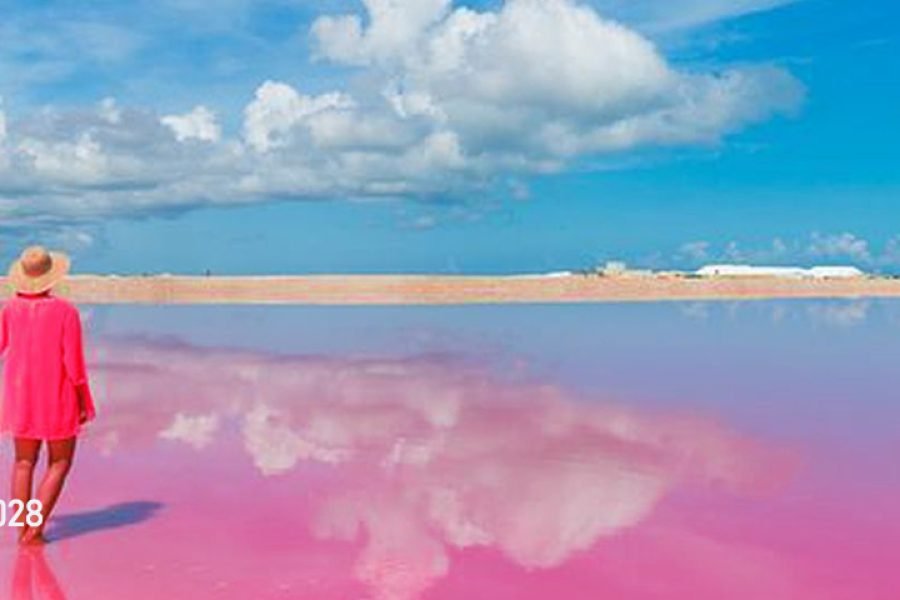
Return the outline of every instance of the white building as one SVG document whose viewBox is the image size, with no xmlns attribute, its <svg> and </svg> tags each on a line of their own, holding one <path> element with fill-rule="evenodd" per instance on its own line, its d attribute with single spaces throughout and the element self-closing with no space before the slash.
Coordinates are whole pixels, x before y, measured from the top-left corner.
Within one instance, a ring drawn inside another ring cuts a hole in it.
<svg viewBox="0 0 900 600">
<path fill-rule="evenodd" d="M 696 275 L 703 277 L 770 277 L 793 278 L 802 278 L 807 276 L 807 270 L 797 267 L 761 266 L 726 264 L 714 264 L 705 266 L 696 271 Z"/>
<path fill-rule="evenodd" d="M 842 279 L 862 277 L 864 273 L 858 268 L 850 266 L 818 266 L 808 269 L 798 267 L 762 266 L 727 264 L 706 265 L 695 272 L 696 275 L 703 277 L 771 277 L 795 279 L 809 278 L 818 279 Z"/>
<path fill-rule="evenodd" d="M 850 266 L 819 266 L 809 269 L 809 276 L 818 279 L 842 279 L 863 277 L 864 273 L 858 268 Z"/>
<path fill-rule="evenodd" d="M 599 271 L 605 275 L 621 275 L 625 273 L 628 269 L 626 263 L 621 261 L 607 261 L 604 266 Z"/>
</svg>

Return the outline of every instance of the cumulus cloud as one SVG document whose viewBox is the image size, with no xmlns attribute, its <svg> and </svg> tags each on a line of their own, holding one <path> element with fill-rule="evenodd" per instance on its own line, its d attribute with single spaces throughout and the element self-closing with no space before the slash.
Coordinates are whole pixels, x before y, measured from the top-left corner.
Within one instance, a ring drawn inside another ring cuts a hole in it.
<svg viewBox="0 0 900 600">
<path fill-rule="evenodd" d="M 7 123 L 5 114 L 3 110 L 2 97 L 0 97 L 0 149 L 5 141 L 7 134 Z"/>
<path fill-rule="evenodd" d="M 866 263 L 871 259 L 871 255 L 868 241 L 860 238 L 851 233 L 844 233 L 831 235 L 813 234 L 808 250 L 813 256 L 832 258 L 838 257 L 858 260 Z"/>
<path fill-rule="evenodd" d="M 170 115 L 162 117 L 161 122 L 171 128 L 177 140 L 181 142 L 192 139 L 209 142 L 217 142 L 222 135 L 214 113 L 204 106 L 197 106 L 190 112 L 183 115 Z"/>
<path fill-rule="evenodd" d="M 196 137 L 211 137 L 211 123 L 200 111 L 167 123 L 150 111 L 121 108 L 107 100 L 92 108 L 77 110 L 46 109 L 10 124 L 7 138 L 5 167 L 0 174 L 0 216 L 11 222 L 60 218 L 89 219 L 106 216 L 139 214 L 144 211 L 186 207 L 207 201 L 227 202 L 234 199 L 234 192 L 229 192 L 228 178 L 238 176 L 243 168 L 237 158 L 241 150 L 229 141 L 210 142 L 197 147 Z M 179 135 L 172 127 L 182 128 Z"/>
<path fill-rule="evenodd" d="M 3 110 L 3 100 L 0 96 L 0 173 L 8 168 L 8 153 L 6 148 L 7 128 L 7 119 L 4 111 Z M 2 195 L 0 195 L 0 205 L 3 202 Z"/>
<path fill-rule="evenodd" d="M 777 237 L 767 243 L 759 244 L 747 244 L 737 240 L 731 240 L 719 245 L 702 239 L 682 244 L 675 253 L 675 258 L 693 266 L 711 262 L 764 263 L 790 260 L 798 256 L 796 244 L 790 244 Z"/>
<path fill-rule="evenodd" d="M 577 161 L 648 147 L 711 144 L 748 125 L 794 109 L 804 93 L 791 74 L 766 64 L 703 72 L 672 66 L 650 39 L 572 0 L 508 0 L 493 11 L 453 6 L 449 0 L 365 0 L 365 13 L 324 16 L 312 23 L 310 35 L 321 60 L 359 70 L 360 78 L 352 93 L 342 89 L 313 93 L 277 80 L 262 83 L 244 109 L 239 134 L 224 135 L 213 111 L 200 105 L 185 114 L 156 115 L 153 110 L 120 108 L 108 100 L 93 110 L 47 110 L 19 116 L 6 125 L 5 162 L 0 163 L 0 215 L 7 219 L 61 216 L 85 218 L 187 208 L 201 204 L 247 202 L 289 198 L 406 197 L 448 197 L 491 188 L 518 175 L 558 171 Z"/>
<path fill-rule="evenodd" d="M 900 235 L 897 235 L 888 240 L 885 245 L 879 260 L 882 265 L 889 266 L 900 266 Z"/>
<path fill-rule="evenodd" d="M 792 77 L 777 69 L 761 67 L 702 74 L 679 71 L 670 66 L 651 41 L 588 8 L 566 0 L 509 0 L 498 11 L 450 10 L 448 2 L 417 3 L 370 0 L 365 3 L 371 21 L 364 28 L 358 15 L 321 18 L 313 26 L 313 35 L 323 56 L 338 62 L 366 65 L 383 76 L 394 103 L 456 132 L 470 157 L 536 169 L 572 156 L 632 148 L 640 145 L 710 142 L 739 127 L 795 105 L 801 92 Z"/>
<path fill-rule="evenodd" d="M 256 91 L 255 98 L 245 109 L 244 138 L 251 147 L 260 152 L 265 152 L 288 143 L 284 138 L 305 121 L 314 122 L 315 115 L 329 114 L 354 107 L 352 99 L 340 93 L 331 93 L 313 97 L 302 95 L 289 85 L 282 83 L 267 81 Z"/>
<path fill-rule="evenodd" d="M 707 260 L 709 256 L 710 244 L 708 241 L 699 240 L 697 241 L 688 242 L 679 247 L 678 255 L 686 258 L 691 261 L 702 261 Z"/>
<path fill-rule="evenodd" d="M 895 236 L 882 243 L 864 238 L 850 232 L 834 233 L 813 232 L 807 237 L 785 239 L 777 237 L 767 242 L 749 242 L 733 240 L 717 244 L 704 240 L 700 240 L 684 243 L 674 253 L 674 259 L 693 265 L 709 262 L 775 263 L 805 264 L 810 265 L 828 263 L 853 264 L 874 269 L 883 268 L 894 268 L 900 265 L 900 236 Z"/>
</svg>

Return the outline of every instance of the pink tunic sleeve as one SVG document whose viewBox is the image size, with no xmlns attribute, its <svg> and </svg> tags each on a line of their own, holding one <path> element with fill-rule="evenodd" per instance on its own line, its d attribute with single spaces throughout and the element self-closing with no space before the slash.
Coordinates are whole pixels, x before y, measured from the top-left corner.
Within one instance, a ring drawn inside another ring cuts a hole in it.
<svg viewBox="0 0 900 600">
<path fill-rule="evenodd" d="M 2 307 L 0 307 L 0 357 L 5 352 L 7 345 L 7 335 L 6 314 L 5 305 Z"/>
<path fill-rule="evenodd" d="M 63 337 L 63 362 L 67 377 L 75 388 L 79 391 L 84 402 L 83 408 L 87 414 L 89 420 L 95 416 L 95 408 L 88 381 L 84 356 L 81 321 L 77 310 L 73 310 L 67 316 L 64 322 Z"/>
</svg>

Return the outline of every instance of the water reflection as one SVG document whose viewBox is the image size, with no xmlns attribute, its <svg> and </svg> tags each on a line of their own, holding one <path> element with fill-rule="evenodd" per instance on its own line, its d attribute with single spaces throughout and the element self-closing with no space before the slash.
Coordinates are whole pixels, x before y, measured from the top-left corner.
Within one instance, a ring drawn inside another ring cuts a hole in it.
<svg viewBox="0 0 900 600">
<path fill-rule="evenodd" d="M 208 452 L 235 432 L 259 473 L 268 479 L 286 477 L 301 465 L 319 464 L 333 473 L 317 490 L 308 519 L 309 534 L 319 540 L 344 542 L 357 550 L 352 573 L 380 599 L 413 599 L 451 571 L 456 552 L 481 547 L 497 551 L 521 568 L 544 569 L 560 566 L 574 555 L 640 524 L 669 493 L 683 485 L 710 486 L 735 492 L 755 492 L 780 482 L 790 471 L 792 461 L 784 454 L 744 437 L 714 421 L 699 416 L 669 415 L 627 408 L 595 398 L 576 398 L 562 388 L 538 382 L 503 380 L 478 367 L 448 357 L 434 356 L 385 360 L 329 358 L 201 349 L 178 343 L 133 340 L 108 344 L 98 349 L 97 385 L 104 415 L 91 430 L 92 443 L 106 453 L 129 446 L 172 442 L 196 452 Z"/>
<path fill-rule="evenodd" d="M 811 318 L 816 322 L 839 327 L 851 327 L 865 322 L 869 314 L 871 302 L 866 300 L 859 300 L 840 303 L 822 303 L 810 305 L 808 309 Z"/>
<path fill-rule="evenodd" d="M 820 325 L 842 327 L 850 327 L 863 324 L 869 319 L 875 302 L 865 299 L 839 300 L 841 299 L 798 302 L 768 302 L 760 304 L 753 304 L 746 302 L 715 302 L 703 301 L 679 303 L 675 305 L 680 315 L 688 319 L 699 321 L 708 321 L 723 315 L 731 321 L 740 317 L 742 312 L 758 311 L 767 312 L 770 321 L 777 324 L 785 319 L 792 311 L 804 313 L 813 325 Z M 877 305 L 882 307 L 891 305 Z"/>
<path fill-rule="evenodd" d="M 10 596 L 11 600 L 66 600 L 67 597 L 59 581 L 55 575 L 46 557 L 44 547 L 26 547 L 18 550 L 14 555 L 14 563 L 12 572 Z"/>
</svg>

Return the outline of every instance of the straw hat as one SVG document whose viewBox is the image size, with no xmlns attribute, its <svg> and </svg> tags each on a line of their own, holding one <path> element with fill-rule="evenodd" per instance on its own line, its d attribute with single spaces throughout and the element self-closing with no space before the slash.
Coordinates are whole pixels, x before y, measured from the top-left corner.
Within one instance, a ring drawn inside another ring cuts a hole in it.
<svg viewBox="0 0 900 600">
<path fill-rule="evenodd" d="M 18 292 L 36 294 L 49 290 L 61 280 L 69 272 L 70 260 L 64 253 L 50 252 L 42 246 L 32 246 L 24 249 L 19 258 L 12 263 L 8 272 L 8 283 Z"/>
</svg>

